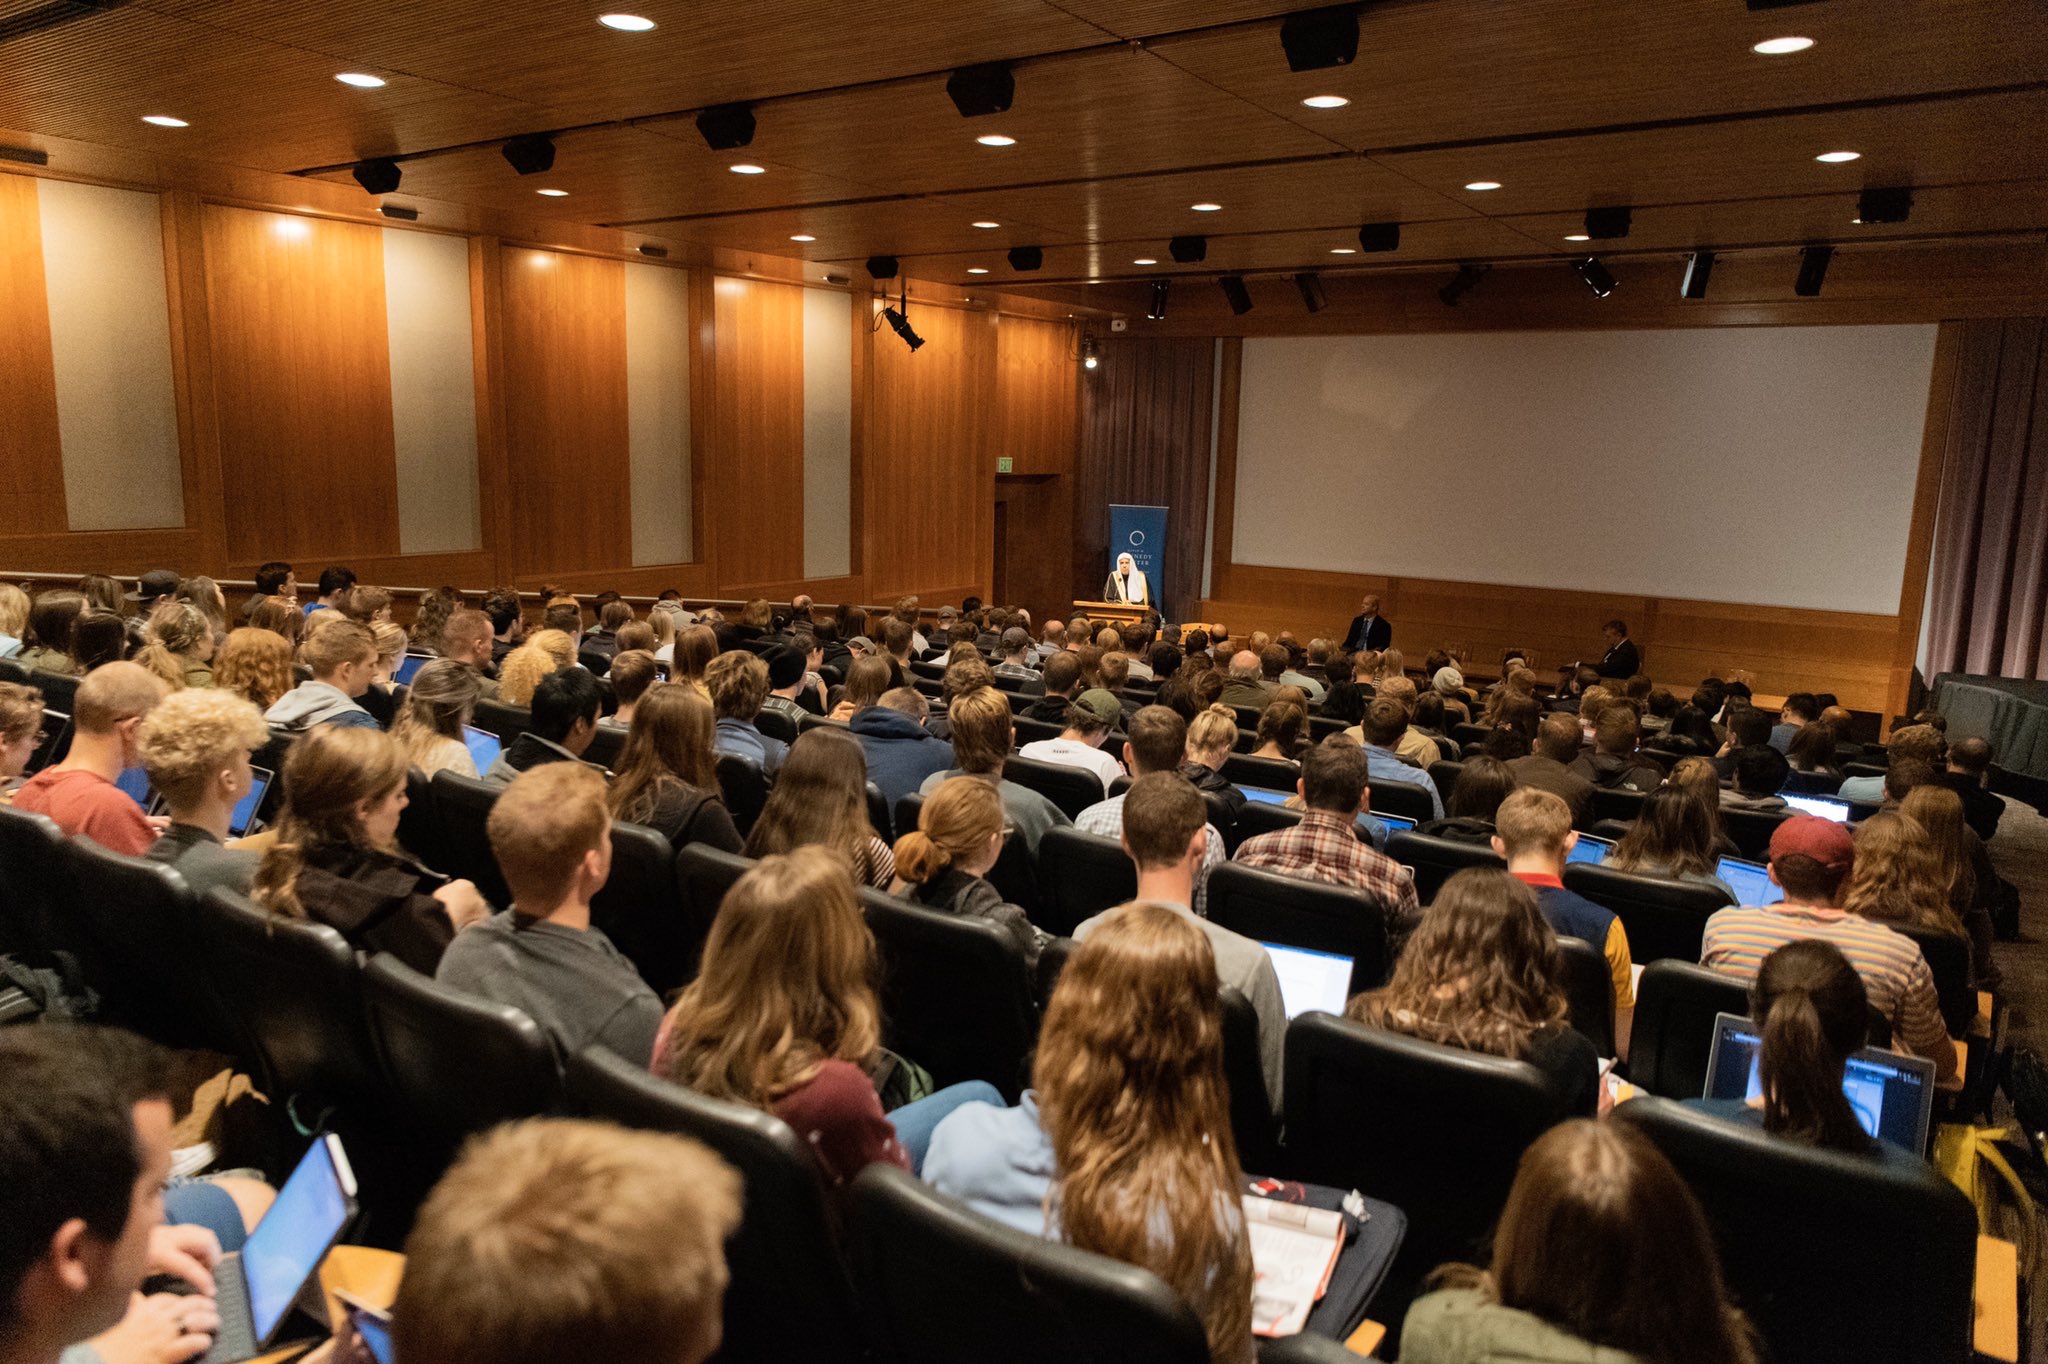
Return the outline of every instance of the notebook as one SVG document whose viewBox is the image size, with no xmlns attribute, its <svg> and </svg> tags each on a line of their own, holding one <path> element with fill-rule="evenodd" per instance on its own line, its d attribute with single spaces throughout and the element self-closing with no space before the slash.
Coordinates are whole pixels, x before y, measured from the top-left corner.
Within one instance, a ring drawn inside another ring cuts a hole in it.
<svg viewBox="0 0 2048 1364">
<path fill-rule="evenodd" d="M 498 736 L 471 726 L 463 726 L 463 738 L 479 775 L 484 775 L 497 760 L 502 749 L 502 744 Z"/>
<path fill-rule="evenodd" d="M 1346 1239 L 1343 1213 L 1247 1194 L 1242 1199 L 1255 1276 L 1253 1290 L 1253 1332 L 1263 1338 L 1300 1334 L 1315 1303 L 1324 1295 Z"/>
<path fill-rule="evenodd" d="M 1925 1153 L 1935 1091 L 1935 1067 L 1931 1061 L 1866 1046 L 1849 1056 L 1842 1090 L 1864 1131 L 1915 1153 Z M 1705 1099 L 1750 1101 L 1762 1093 L 1758 1062 L 1762 1032 L 1750 1019 L 1722 1012 L 1717 1016 L 1715 1036 L 1709 1058 Z"/>
<path fill-rule="evenodd" d="M 1581 833 L 1566 858 L 1567 863 L 1584 863 L 1597 864 L 1602 863 L 1614 846 L 1613 841 Z"/>
<path fill-rule="evenodd" d="M 1290 1020 L 1312 1010 L 1341 1016 L 1348 998 L 1353 966 L 1353 958 L 1268 942 L 1261 942 L 1273 963 L 1283 996 L 1283 1005 Z"/>
<path fill-rule="evenodd" d="M 434 655 L 421 653 L 407 652 L 401 658 L 392 678 L 394 684 L 409 685 L 413 678 L 424 665 L 434 659 Z"/>
<path fill-rule="evenodd" d="M 214 1269 L 221 1328 L 202 1364 L 240 1364 L 269 1350 L 293 1306 L 317 1274 L 319 1265 L 356 1213 L 356 1182 L 337 1135 L 327 1134 L 315 1139 L 239 1252 L 225 1256 Z"/>
<path fill-rule="evenodd" d="M 1830 796 L 1784 794 L 1783 798 L 1790 809 L 1840 823 L 1849 822 L 1851 815 L 1849 803 Z"/>
<path fill-rule="evenodd" d="M 1724 857 L 1718 862 L 1716 874 L 1736 892 L 1738 904 L 1745 906 L 1765 906 L 1781 902 L 1784 898 L 1783 889 L 1770 879 L 1766 865 L 1740 859 Z"/>
</svg>

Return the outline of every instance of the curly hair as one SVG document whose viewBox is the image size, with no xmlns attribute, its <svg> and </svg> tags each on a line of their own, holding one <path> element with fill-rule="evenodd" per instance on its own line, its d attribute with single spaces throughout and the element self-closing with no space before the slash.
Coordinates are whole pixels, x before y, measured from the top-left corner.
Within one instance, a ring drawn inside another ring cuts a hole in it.
<svg viewBox="0 0 2048 1364">
<path fill-rule="evenodd" d="M 214 687 L 239 695 L 265 712 L 296 685 L 291 645 L 284 636 L 269 629 L 250 626 L 231 631 L 214 664 Z"/>
<path fill-rule="evenodd" d="M 244 697 L 219 687 L 177 691 L 145 715 L 136 733 L 139 755 L 152 785 L 176 806 L 186 803 L 222 765 L 232 761 L 237 753 L 261 748 L 271 737 L 259 711 Z"/>
<path fill-rule="evenodd" d="M 557 630 L 542 630 L 531 635 L 521 647 L 508 654 L 501 665 L 498 699 L 508 705 L 530 705 L 534 692 L 543 678 L 574 663 L 573 641 L 567 633 Z"/>
</svg>

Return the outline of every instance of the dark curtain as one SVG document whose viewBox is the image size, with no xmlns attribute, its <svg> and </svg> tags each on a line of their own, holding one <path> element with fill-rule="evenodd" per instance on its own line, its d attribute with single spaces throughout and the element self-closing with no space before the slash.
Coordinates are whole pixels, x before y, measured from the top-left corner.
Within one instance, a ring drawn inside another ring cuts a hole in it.
<svg viewBox="0 0 2048 1364">
<path fill-rule="evenodd" d="M 1928 588 L 1928 615 L 1922 650 L 1923 673 L 1964 672 L 2033 680 L 2048 679 L 2048 453 L 2048 319 L 1976 320 L 1960 324 L 1960 345 Z"/>
</svg>

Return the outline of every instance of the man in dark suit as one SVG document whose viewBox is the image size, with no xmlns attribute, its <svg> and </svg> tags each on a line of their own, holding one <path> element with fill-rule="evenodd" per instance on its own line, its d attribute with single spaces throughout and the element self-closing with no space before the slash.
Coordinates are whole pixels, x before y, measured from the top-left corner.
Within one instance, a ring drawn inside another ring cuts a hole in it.
<svg viewBox="0 0 2048 1364">
<path fill-rule="evenodd" d="M 1604 625 L 1602 631 L 1607 647 L 1604 657 L 1595 667 L 1602 678 L 1625 679 L 1636 675 L 1640 670 L 1640 656 L 1637 648 L 1628 637 L 1628 628 L 1624 620 L 1614 619 Z"/>
<path fill-rule="evenodd" d="M 1376 595 L 1366 595 L 1362 600 L 1360 614 L 1353 619 L 1343 645 L 1345 651 L 1354 652 L 1362 650 L 1384 651 L 1391 645 L 1391 624 L 1380 615 L 1380 598 Z"/>
</svg>

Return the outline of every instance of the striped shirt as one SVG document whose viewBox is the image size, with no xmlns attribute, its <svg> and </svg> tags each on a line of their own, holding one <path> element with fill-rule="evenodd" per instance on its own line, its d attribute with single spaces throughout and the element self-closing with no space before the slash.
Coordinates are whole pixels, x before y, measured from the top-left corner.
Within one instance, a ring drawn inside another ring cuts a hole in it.
<svg viewBox="0 0 2048 1364">
<path fill-rule="evenodd" d="M 1895 1043 L 1935 1064 L 1938 1082 L 1951 1081 L 1957 1062 L 1943 1022 L 1931 973 L 1917 944 L 1889 928 L 1839 909 L 1783 903 L 1768 907 L 1739 907 L 1720 910 L 1708 918 L 1703 939 L 1702 964 L 1729 975 L 1753 980 L 1769 952 L 1794 941 L 1821 938 L 1837 947 L 1863 980 L 1871 1005 L 1890 1021 Z"/>
<path fill-rule="evenodd" d="M 1385 923 L 1389 960 L 1396 958 L 1421 914 L 1411 870 L 1359 840 L 1352 820 L 1340 814 L 1312 808 L 1305 810 L 1298 825 L 1249 838 L 1239 848 L 1234 859 L 1238 864 L 1304 879 L 1359 889 L 1379 902 Z"/>
</svg>

